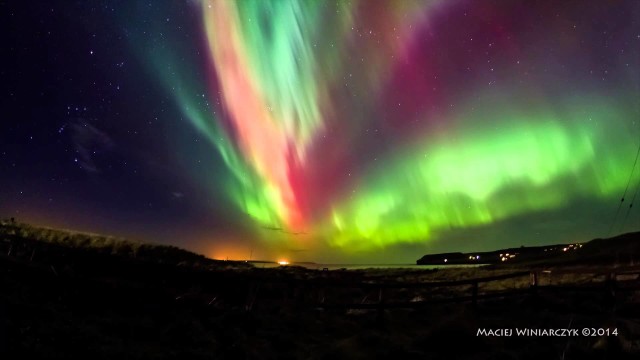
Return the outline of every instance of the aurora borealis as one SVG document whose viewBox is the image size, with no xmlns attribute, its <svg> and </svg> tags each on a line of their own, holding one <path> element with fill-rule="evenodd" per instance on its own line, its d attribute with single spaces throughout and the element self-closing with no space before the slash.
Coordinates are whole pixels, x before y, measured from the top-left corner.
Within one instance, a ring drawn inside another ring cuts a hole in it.
<svg viewBox="0 0 640 360">
<path fill-rule="evenodd" d="M 88 38 L 103 30 L 114 51 L 100 50 L 99 66 L 64 73 L 102 72 L 103 89 L 114 89 L 117 64 L 134 68 L 118 78 L 132 89 L 122 98 L 104 105 L 104 91 L 92 91 L 88 79 L 85 92 L 64 94 L 50 106 L 66 108 L 80 96 L 91 110 L 103 105 L 101 125 L 90 125 L 113 138 L 105 164 L 133 156 L 145 178 L 129 184 L 130 170 L 92 171 L 93 189 L 102 186 L 98 197 L 125 194 L 106 209 L 97 198 L 86 206 L 115 221 L 75 220 L 83 226 L 117 230 L 118 221 L 130 233 L 173 234 L 159 239 L 221 257 L 220 247 L 236 258 L 252 249 L 264 259 L 282 254 L 312 261 L 413 261 L 428 251 L 460 251 L 588 239 L 640 229 L 638 207 L 628 207 L 640 183 L 640 165 L 632 172 L 640 139 L 640 4 L 634 1 L 598 2 L 427 0 L 378 1 L 197 0 L 168 2 L 114 2 L 95 10 L 101 25 L 78 19 Z M 152 208 L 127 204 L 128 193 L 138 193 L 153 183 L 147 197 L 163 204 Z M 117 213 L 132 207 L 145 214 L 134 228 Z M 51 132 L 70 122 L 68 113 L 56 120 Z M 20 200 L 9 196 L 2 210 L 11 211 Z M 54 192 L 73 199 L 71 188 L 63 186 Z M 43 214 L 42 206 L 31 205 L 22 212 Z M 132 129 L 147 135 L 142 142 L 131 134 Z M 96 185 L 96 177 L 106 178 L 110 186 Z M 625 201 L 617 216 L 615 212 L 626 189 Z M 172 199 L 156 200 L 163 193 L 174 193 Z M 37 185 L 39 194 L 48 193 L 46 185 Z M 62 224 L 74 226 L 72 214 Z"/>
</svg>

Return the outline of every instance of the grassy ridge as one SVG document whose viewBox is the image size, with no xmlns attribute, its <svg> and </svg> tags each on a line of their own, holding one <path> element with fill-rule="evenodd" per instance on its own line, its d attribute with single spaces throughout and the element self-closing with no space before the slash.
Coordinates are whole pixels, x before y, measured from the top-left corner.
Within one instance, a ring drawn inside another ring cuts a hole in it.
<svg viewBox="0 0 640 360">
<path fill-rule="evenodd" d="M 111 255 L 147 262 L 197 267 L 240 266 L 247 267 L 251 266 L 242 262 L 230 262 L 210 259 L 204 256 L 173 246 L 147 243 L 111 236 L 66 230 L 62 230 L 36 226 L 4 220 L 0 222 L 0 250 L 7 254 L 32 256 L 38 258 L 44 256 L 61 255 L 65 252 L 86 252 L 94 254 Z"/>
</svg>

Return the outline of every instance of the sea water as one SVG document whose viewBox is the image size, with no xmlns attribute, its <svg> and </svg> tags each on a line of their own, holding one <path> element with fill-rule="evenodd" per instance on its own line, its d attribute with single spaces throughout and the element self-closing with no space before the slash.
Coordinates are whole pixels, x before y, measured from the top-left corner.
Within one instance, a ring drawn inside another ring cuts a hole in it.
<svg viewBox="0 0 640 360">
<path fill-rule="evenodd" d="M 277 263 L 265 262 L 263 263 L 252 263 L 257 268 L 274 268 L 282 266 L 299 266 L 315 270 L 352 270 L 375 269 L 403 269 L 424 270 L 433 269 L 450 268 L 473 267 L 477 267 L 485 264 L 470 264 L 448 265 L 427 265 L 405 264 L 331 264 L 309 263 L 292 263 L 288 265 L 281 265 Z"/>
</svg>

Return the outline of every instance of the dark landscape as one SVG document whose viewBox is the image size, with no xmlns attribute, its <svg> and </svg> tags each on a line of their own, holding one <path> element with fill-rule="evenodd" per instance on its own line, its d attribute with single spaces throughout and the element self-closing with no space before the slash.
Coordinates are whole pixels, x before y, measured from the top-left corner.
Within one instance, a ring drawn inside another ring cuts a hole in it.
<svg viewBox="0 0 640 360">
<path fill-rule="evenodd" d="M 635 359 L 640 353 L 640 267 L 634 266 L 633 257 L 638 255 L 639 232 L 601 241 L 597 239 L 570 253 L 561 251 L 566 258 L 564 265 L 559 255 L 544 261 L 539 259 L 469 268 L 409 270 L 405 269 L 338 270 L 324 271 L 291 266 L 262 270 L 242 262 L 216 261 L 173 247 L 145 244 L 101 236 L 40 228 L 4 220 L 0 228 L 2 273 L 0 308 L 3 358 L 20 358 L 165 359 L 356 359 L 389 358 L 475 359 Z M 522 337 L 477 336 L 478 329 L 553 328 L 586 328 L 616 330 L 617 336 Z"/>
</svg>

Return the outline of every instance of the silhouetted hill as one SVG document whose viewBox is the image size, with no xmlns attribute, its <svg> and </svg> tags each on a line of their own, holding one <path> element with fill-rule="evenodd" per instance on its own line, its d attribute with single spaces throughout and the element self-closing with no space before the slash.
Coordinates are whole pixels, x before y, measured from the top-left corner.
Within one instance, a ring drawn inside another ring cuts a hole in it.
<svg viewBox="0 0 640 360">
<path fill-rule="evenodd" d="M 633 232 L 606 239 L 596 239 L 583 243 L 563 244 L 529 247 L 508 248 L 485 252 L 453 253 L 428 254 L 417 260 L 417 265 L 490 264 L 547 265 L 571 265 L 575 264 L 592 265 L 605 265 L 621 263 L 628 264 L 633 264 L 640 259 L 640 232 Z"/>
<path fill-rule="evenodd" d="M 243 262 L 232 262 L 209 259 L 204 256 L 174 246 L 146 243 L 110 236 L 66 230 L 54 229 L 9 221 L 0 221 L 0 251 L 8 255 L 27 257 L 40 260 L 44 257 L 52 260 L 56 258 L 67 258 L 91 255 L 107 255 L 130 259 L 140 262 L 146 262 L 162 264 L 199 267 L 244 266 L 249 267 L 250 265 Z"/>
</svg>

